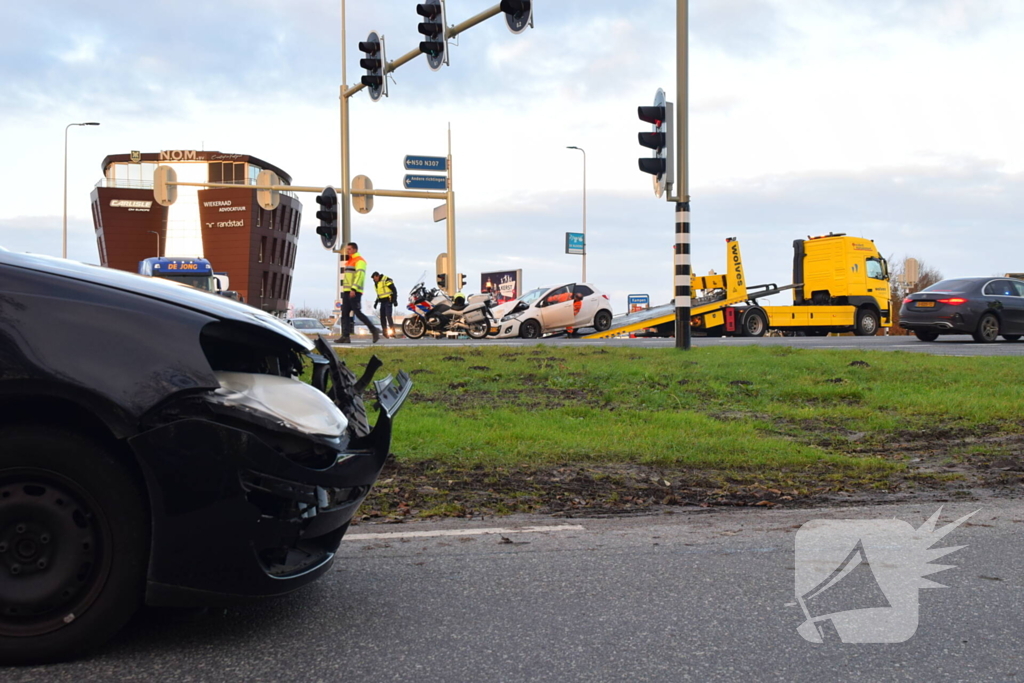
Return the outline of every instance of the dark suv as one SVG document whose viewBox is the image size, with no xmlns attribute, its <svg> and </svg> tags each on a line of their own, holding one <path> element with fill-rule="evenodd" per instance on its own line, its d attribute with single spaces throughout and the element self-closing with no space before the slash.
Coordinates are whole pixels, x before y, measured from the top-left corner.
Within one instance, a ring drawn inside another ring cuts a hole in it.
<svg viewBox="0 0 1024 683">
<path fill-rule="evenodd" d="M 358 380 L 320 339 L 312 341 L 270 315 L 227 299 L 157 279 L 0 249 L 0 663 L 21 663 L 67 658 L 107 640 L 141 605 L 200 605 L 223 599 L 282 594 L 304 585 L 326 572 L 355 512 L 377 478 L 389 451 L 392 420 L 412 386 L 405 372 L 374 383 L 380 412 L 371 428 L 361 396 L 381 363 L 375 357 Z M 297 379 L 311 365 L 311 385 Z"/>
</svg>

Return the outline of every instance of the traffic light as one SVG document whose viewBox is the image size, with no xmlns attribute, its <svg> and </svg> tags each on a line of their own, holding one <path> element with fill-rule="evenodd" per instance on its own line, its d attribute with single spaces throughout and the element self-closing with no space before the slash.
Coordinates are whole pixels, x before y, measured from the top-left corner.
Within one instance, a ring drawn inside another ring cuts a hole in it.
<svg viewBox="0 0 1024 683">
<path fill-rule="evenodd" d="M 457 274 L 458 286 L 458 291 L 462 291 L 466 285 L 466 276 L 462 273 Z"/>
<path fill-rule="evenodd" d="M 364 53 L 365 57 L 360 59 L 359 65 L 366 70 L 366 75 L 362 76 L 361 83 L 367 87 L 372 101 L 379 101 L 382 96 L 387 96 L 387 86 L 385 70 L 387 65 L 385 52 L 384 37 L 372 31 L 365 41 L 358 43 L 359 50 Z"/>
<path fill-rule="evenodd" d="M 418 30 L 426 39 L 419 44 L 420 51 L 427 55 L 428 64 L 432 70 L 439 70 L 442 65 L 448 64 L 447 43 L 445 34 L 446 18 L 444 0 L 429 0 L 425 3 L 419 3 L 416 7 L 416 12 L 426 20 L 418 24 Z"/>
<path fill-rule="evenodd" d="M 442 289 L 446 289 L 446 274 L 442 273 L 438 273 L 436 276 L 436 280 L 438 287 Z"/>
<path fill-rule="evenodd" d="M 531 0 L 501 0 L 500 5 L 500 11 L 504 13 L 507 25 L 510 31 L 515 34 L 521 33 L 528 27 L 533 27 L 532 16 L 532 4 Z"/>
<path fill-rule="evenodd" d="M 674 118 L 673 104 L 665 101 L 664 93 L 660 88 L 656 94 L 653 106 L 638 106 L 638 116 L 642 121 L 652 124 L 652 132 L 638 134 L 639 144 L 653 150 L 652 157 L 639 159 L 639 167 L 642 172 L 653 175 L 655 196 L 661 197 L 668 186 L 670 190 L 675 181 Z"/>
<path fill-rule="evenodd" d="M 323 208 L 316 212 L 316 217 L 320 222 L 316 230 L 320 236 L 324 247 L 329 250 L 333 250 L 337 241 L 338 231 L 338 203 L 337 194 L 333 187 L 327 186 L 321 194 L 316 197 L 316 202 Z"/>
</svg>

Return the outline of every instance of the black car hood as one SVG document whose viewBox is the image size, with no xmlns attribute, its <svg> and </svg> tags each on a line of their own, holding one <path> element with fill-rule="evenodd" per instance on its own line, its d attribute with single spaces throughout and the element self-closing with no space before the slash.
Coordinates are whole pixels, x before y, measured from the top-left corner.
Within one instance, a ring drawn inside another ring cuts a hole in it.
<svg viewBox="0 0 1024 683">
<path fill-rule="evenodd" d="M 224 297 L 165 280 L 43 255 L 12 252 L 0 247 L 0 264 L 37 271 L 112 288 L 193 310 L 225 320 L 259 325 L 290 340 L 308 351 L 313 349 L 313 342 L 290 326 L 271 315 L 252 307 Z"/>
</svg>

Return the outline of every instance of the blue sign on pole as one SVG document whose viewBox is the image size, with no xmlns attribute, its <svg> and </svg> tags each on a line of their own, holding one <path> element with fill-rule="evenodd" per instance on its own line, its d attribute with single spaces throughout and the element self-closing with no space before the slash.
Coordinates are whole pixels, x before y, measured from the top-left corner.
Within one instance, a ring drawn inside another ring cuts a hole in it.
<svg viewBox="0 0 1024 683">
<path fill-rule="evenodd" d="M 566 254 L 581 255 L 585 254 L 585 241 L 583 233 L 566 232 Z"/>
<path fill-rule="evenodd" d="M 646 294 L 630 294 L 627 298 L 627 310 L 630 313 L 649 308 L 650 304 L 650 297 Z"/>
<path fill-rule="evenodd" d="M 410 175 L 406 174 L 404 178 L 404 187 L 407 189 L 442 190 L 447 190 L 447 176 L 417 175 Z"/>
<path fill-rule="evenodd" d="M 446 157 L 421 156 L 417 155 L 406 155 L 404 158 L 404 169 L 409 170 L 440 172 L 447 171 L 447 161 Z"/>
</svg>

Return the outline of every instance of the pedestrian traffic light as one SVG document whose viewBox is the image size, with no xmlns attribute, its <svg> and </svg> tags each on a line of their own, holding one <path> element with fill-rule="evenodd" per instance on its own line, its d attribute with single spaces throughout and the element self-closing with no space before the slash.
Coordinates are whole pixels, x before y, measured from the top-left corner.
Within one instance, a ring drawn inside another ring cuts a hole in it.
<svg viewBox="0 0 1024 683">
<path fill-rule="evenodd" d="M 507 25 L 510 31 L 515 34 L 521 33 L 528 27 L 532 28 L 533 24 L 532 9 L 532 4 L 531 0 L 501 0 L 500 5 L 500 11 L 504 13 Z"/>
<path fill-rule="evenodd" d="M 386 61 L 384 38 L 375 32 L 371 32 L 366 40 L 358 43 L 359 50 L 366 55 L 360 59 L 360 66 L 366 70 L 366 75 L 362 76 L 361 83 L 367 87 L 372 101 L 379 101 L 382 96 L 387 96 Z"/>
<path fill-rule="evenodd" d="M 670 191 L 675 179 L 674 127 L 673 104 L 665 101 L 664 91 L 659 89 L 656 94 L 653 106 L 638 106 L 638 116 L 642 121 L 652 124 L 652 132 L 638 134 L 639 144 L 653 150 L 651 158 L 639 158 L 639 167 L 642 172 L 653 175 L 655 196 L 662 197 L 667 187 Z"/>
<path fill-rule="evenodd" d="M 432 70 L 439 70 L 442 65 L 448 64 L 446 29 L 446 16 L 444 0 L 428 0 L 428 2 L 416 4 L 416 12 L 426 20 L 418 23 L 418 30 L 426 39 L 419 44 L 420 51 L 427 55 L 428 64 Z"/>
<path fill-rule="evenodd" d="M 457 274 L 458 287 L 458 291 L 462 291 L 466 285 L 466 276 L 462 273 Z"/>
<path fill-rule="evenodd" d="M 316 197 L 316 202 L 323 208 L 316 212 L 316 217 L 320 222 L 316 230 L 320 236 L 324 247 L 329 250 L 333 250 L 337 242 L 338 230 L 338 205 L 337 194 L 333 187 L 327 186 L 321 194 Z"/>
<path fill-rule="evenodd" d="M 446 289 L 446 274 L 442 273 L 438 273 L 436 276 L 436 280 L 438 287 L 442 289 Z"/>
</svg>

